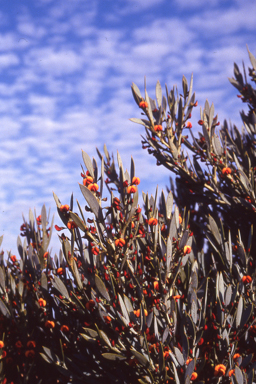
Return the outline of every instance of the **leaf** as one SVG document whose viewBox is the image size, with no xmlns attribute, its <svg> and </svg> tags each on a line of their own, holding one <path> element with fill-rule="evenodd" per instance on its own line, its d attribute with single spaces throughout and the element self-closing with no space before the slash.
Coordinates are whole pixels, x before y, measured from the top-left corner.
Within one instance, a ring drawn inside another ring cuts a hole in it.
<svg viewBox="0 0 256 384">
<path fill-rule="evenodd" d="M 55 193 L 53 191 L 53 196 L 57 206 L 57 208 L 60 208 L 61 204 L 60 200 L 59 199 Z"/>
<path fill-rule="evenodd" d="M 102 223 L 104 223 L 103 214 L 102 215 L 102 210 L 96 198 L 93 194 L 88 188 L 83 185 L 79 184 L 81 191 L 89 206 L 97 219 Z"/>
<path fill-rule="evenodd" d="M 166 204 L 166 213 L 167 219 L 170 219 L 171 217 L 173 206 L 173 195 L 171 191 L 170 191 L 167 197 Z"/>
<path fill-rule="evenodd" d="M 248 55 L 249 53 L 249 58 L 254 70 L 256 71 L 256 60 L 253 54 L 249 51 L 249 50 L 247 45 Z"/>
<path fill-rule="evenodd" d="M 106 334 L 101 330 L 99 330 L 99 334 L 100 338 L 102 338 L 108 347 L 112 348 L 111 342 L 110 341 Z"/>
<path fill-rule="evenodd" d="M 80 229 L 84 232 L 87 232 L 88 231 L 88 227 L 86 225 L 77 214 L 71 211 L 69 213 L 70 217 L 75 223 L 79 228 Z"/>
<path fill-rule="evenodd" d="M 5 317 L 10 318 L 11 316 L 11 314 L 9 310 L 3 301 L 0 298 L 0 309 L 2 313 Z"/>
<path fill-rule="evenodd" d="M 236 318 L 236 328 L 238 328 L 240 324 L 243 310 L 243 300 L 242 296 L 240 296 L 237 309 Z"/>
<path fill-rule="evenodd" d="M 112 353 L 103 353 L 102 356 L 107 359 L 110 360 L 114 361 L 118 361 L 127 359 L 127 357 L 120 355 Z"/>
<path fill-rule="evenodd" d="M 82 150 L 82 155 L 84 163 L 91 177 L 94 178 L 94 171 L 92 163 L 90 158 L 88 154 Z"/>
<path fill-rule="evenodd" d="M 244 383 L 243 376 L 242 372 L 238 366 L 236 366 L 235 369 L 235 376 L 238 384 L 242 384 Z"/>
<path fill-rule="evenodd" d="M 105 285 L 98 275 L 95 275 L 95 283 L 98 290 L 103 297 L 108 301 L 110 301 L 110 297 L 105 286 Z"/>
<path fill-rule="evenodd" d="M 3 239 L 3 235 L 1 235 L 0 238 L 0 246 L 1 246 Z"/>
<path fill-rule="evenodd" d="M 211 231 L 214 237 L 219 244 L 221 244 L 221 238 L 218 227 L 214 219 L 209 215 L 208 217 L 209 225 Z"/>
<path fill-rule="evenodd" d="M 189 378 L 189 380 L 193 372 L 195 367 L 195 363 L 194 358 L 188 365 L 185 372 L 185 377 L 186 379 Z"/>
<path fill-rule="evenodd" d="M 184 363 L 184 358 L 180 350 L 176 347 L 174 347 L 174 349 L 175 355 L 177 360 L 181 367 L 182 366 L 183 366 L 185 362 Z"/>
<path fill-rule="evenodd" d="M 145 366 L 149 365 L 149 362 L 147 358 L 143 355 L 134 349 L 129 350 L 131 351 L 131 352 L 142 365 Z"/>
<path fill-rule="evenodd" d="M 162 91 L 161 86 L 159 81 L 158 79 L 156 86 L 156 97 L 159 109 L 161 107 L 162 101 Z"/>
<path fill-rule="evenodd" d="M 118 297 L 122 313 L 124 317 L 128 322 L 128 323 L 130 322 L 130 318 L 125 305 L 122 298 L 120 294 L 118 292 Z"/>
<path fill-rule="evenodd" d="M 139 105 L 139 104 L 142 99 L 142 97 L 139 89 L 135 83 L 134 84 L 133 82 L 131 87 L 134 98 L 137 104 Z"/>
<path fill-rule="evenodd" d="M 251 303 L 249 303 L 247 307 L 243 309 L 243 310 L 240 326 L 241 328 L 245 327 L 243 326 L 248 323 L 248 319 L 249 320 L 253 310 L 253 304 Z"/>
<path fill-rule="evenodd" d="M 225 306 L 228 306 L 230 304 L 232 292 L 232 287 L 233 286 L 229 285 L 226 290 L 225 294 L 225 298 L 224 302 Z"/>
<path fill-rule="evenodd" d="M 54 276 L 54 279 L 52 281 L 52 286 L 56 288 L 62 296 L 66 298 L 67 300 L 71 301 L 69 295 L 69 294 L 66 287 L 62 281 L 58 276 Z"/>
<path fill-rule="evenodd" d="M 172 365 L 174 373 L 175 380 L 175 384 L 180 384 L 179 376 L 178 375 L 177 370 L 174 363 L 172 361 Z"/>
</svg>

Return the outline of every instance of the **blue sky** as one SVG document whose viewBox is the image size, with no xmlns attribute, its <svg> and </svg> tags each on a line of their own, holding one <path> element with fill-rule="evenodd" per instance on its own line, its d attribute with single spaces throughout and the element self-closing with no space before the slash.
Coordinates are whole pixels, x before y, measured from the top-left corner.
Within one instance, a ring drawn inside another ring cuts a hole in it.
<svg viewBox="0 0 256 384">
<path fill-rule="evenodd" d="M 189 81 L 192 71 L 194 75 L 194 88 L 199 106 L 203 106 L 206 98 L 215 105 L 221 124 L 226 117 L 241 128 L 239 115 L 242 105 L 227 78 L 233 76 L 233 63 L 249 65 L 246 43 L 252 53 L 256 53 L 255 31 L 256 4 L 254 0 L 207 0 L 94 0 L 90 2 L 86 0 L 1 0 L 0 17 L 0 235 L 4 234 L 3 249 L 17 255 L 16 241 L 22 221 L 22 212 L 27 219 L 29 208 L 39 213 L 43 204 L 54 213 L 56 209 L 52 194 L 53 190 L 64 204 L 69 203 L 71 193 L 84 206 L 84 201 L 78 186 L 81 181 L 81 149 L 97 159 L 96 146 L 102 151 L 105 142 L 110 152 L 119 151 L 125 168 L 130 168 L 130 156 L 134 157 L 137 176 L 141 178 L 140 191 L 154 193 L 157 183 L 160 191 L 168 185 L 170 173 L 161 167 L 156 167 L 154 159 L 141 149 L 140 136 L 143 132 L 143 127 L 129 121 L 129 117 L 140 117 L 140 112 L 133 99 L 130 86 L 133 81 L 143 90 L 144 76 L 146 76 L 149 95 L 154 98 L 154 91 L 157 80 L 171 88 L 176 83 L 181 92 L 181 79 L 184 74 Z M 60 246 L 55 230 L 52 239 L 52 253 L 58 252 Z M 195 108 L 192 123 L 199 120 L 199 108 Z M 55 225 L 60 222 L 55 212 Z"/>
</svg>

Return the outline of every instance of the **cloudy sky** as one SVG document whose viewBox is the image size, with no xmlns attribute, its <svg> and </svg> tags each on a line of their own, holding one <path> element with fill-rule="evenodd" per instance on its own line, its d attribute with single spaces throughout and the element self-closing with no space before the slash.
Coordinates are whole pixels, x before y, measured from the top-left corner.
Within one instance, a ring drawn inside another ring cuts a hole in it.
<svg viewBox="0 0 256 384">
<path fill-rule="evenodd" d="M 119 151 L 125 168 L 130 168 L 130 156 L 135 159 L 136 173 L 141 179 L 140 191 L 154 193 L 156 183 L 162 191 L 169 183 L 169 172 L 155 165 L 155 160 L 141 149 L 140 136 L 143 132 L 143 127 L 129 121 L 129 117 L 141 117 L 131 93 L 131 83 L 135 82 L 142 91 L 145 75 L 149 93 L 153 99 L 157 80 L 171 88 L 175 83 L 181 91 L 182 74 L 189 79 L 192 71 L 194 75 L 194 88 L 199 105 L 203 106 L 206 98 L 215 105 L 221 123 L 226 117 L 241 127 L 239 115 L 242 106 L 227 78 L 233 76 L 233 62 L 241 66 L 242 60 L 249 64 L 246 43 L 252 53 L 256 54 L 255 31 L 256 0 L 92 0 L 1 0 L 0 13 L 0 235 L 4 234 L 3 249 L 17 254 L 16 242 L 22 220 L 22 212 L 27 219 L 29 208 L 35 209 L 39 215 L 43 203 L 53 214 L 56 210 L 52 194 L 53 190 L 64 204 L 69 203 L 71 193 L 84 206 L 84 201 L 78 186 L 81 181 L 81 149 L 97 159 L 96 146 L 102 151 L 105 142 L 110 152 Z M 59 251 L 59 242 L 55 229 L 52 241 L 53 253 Z M 199 120 L 199 107 L 194 112 L 194 121 Z M 55 212 L 55 224 L 61 223 Z"/>
</svg>

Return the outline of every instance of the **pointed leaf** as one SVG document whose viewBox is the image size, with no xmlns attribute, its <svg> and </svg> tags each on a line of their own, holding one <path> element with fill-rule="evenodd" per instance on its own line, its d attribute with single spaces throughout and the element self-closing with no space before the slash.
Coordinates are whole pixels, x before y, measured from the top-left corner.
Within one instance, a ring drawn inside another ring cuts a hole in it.
<svg viewBox="0 0 256 384">
<path fill-rule="evenodd" d="M 110 297 L 105 286 L 105 285 L 98 275 L 95 275 L 95 283 L 98 290 L 103 297 L 108 301 L 110 301 Z"/>
</svg>

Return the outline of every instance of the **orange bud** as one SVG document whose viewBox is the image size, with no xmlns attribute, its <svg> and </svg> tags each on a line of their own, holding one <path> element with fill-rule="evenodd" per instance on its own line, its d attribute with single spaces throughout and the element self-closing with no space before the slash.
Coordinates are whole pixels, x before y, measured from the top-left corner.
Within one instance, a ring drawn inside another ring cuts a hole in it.
<svg viewBox="0 0 256 384">
<path fill-rule="evenodd" d="M 247 283 L 251 283 L 252 281 L 252 280 L 251 276 L 247 275 L 248 276 L 243 276 L 242 278 L 242 282 L 246 284 Z"/>
<path fill-rule="evenodd" d="M 190 129 L 192 128 L 192 123 L 191 122 L 187 122 L 187 126 L 186 127 Z"/>
<path fill-rule="evenodd" d="M 16 256 L 14 255 L 13 254 L 10 258 L 13 263 L 15 263 L 17 260 Z"/>
<path fill-rule="evenodd" d="M 64 332 L 69 332 L 69 327 L 66 325 L 62 325 L 61 327 L 61 331 Z"/>
<path fill-rule="evenodd" d="M 233 374 L 234 376 L 235 370 L 236 369 L 233 369 L 229 371 L 228 375 L 230 378 Z"/>
<path fill-rule="evenodd" d="M 179 215 L 179 224 L 182 224 L 182 220 L 183 222 L 181 215 Z"/>
<path fill-rule="evenodd" d="M 0 341 L 0 348 L 1 350 L 4 346 L 4 342 L 2 341 Z"/>
<path fill-rule="evenodd" d="M 27 342 L 27 347 L 30 348 L 35 348 L 36 346 L 36 342 L 32 340 L 31 340 Z"/>
<path fill-rule="evenodd" d="M 153 285 L 155 290 L 159 290 L 159 282 L 158 281 L 154 281 Z"/>
<path fill-rule="evenodd" d="M 196 379 L 198 376 L 199 375 L 195 372 L 193 372 L 191 376 L 191 380 L 194 381 L 192 380 L 196 380 Z"/>
<path fill-rule="evenodd" d="M 29 357 L 33 358 L 35 354 L 35 351 L 33 350 L 28 350 L 25 352 L 25 356 L 28 357 Z"/>
<path fill-rule="evenodd" d="M 64 269 L 60 267 L 60 268 L 57 269 L 57 274 L 59 275 L 63 275 L 64 271 Z"/>
</svg>

